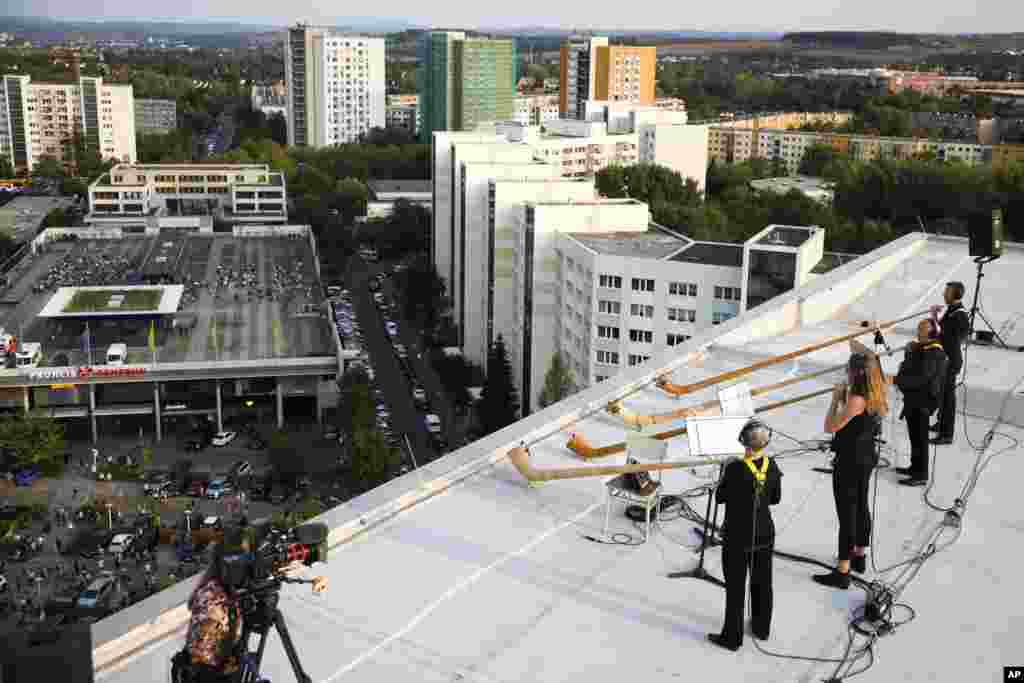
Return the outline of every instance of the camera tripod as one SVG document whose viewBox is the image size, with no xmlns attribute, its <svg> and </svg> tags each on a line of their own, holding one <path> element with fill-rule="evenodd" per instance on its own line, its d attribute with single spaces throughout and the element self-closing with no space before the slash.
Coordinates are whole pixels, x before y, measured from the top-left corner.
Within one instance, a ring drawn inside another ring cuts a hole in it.
<svg viewBox="0 0 1024 683">
<path fill-rule="evenodd" d="M 999 256 L 991 256 L 987 257 L 976 257 L 974 261 L 977 267 L 976 281 L 972 304 L 969 314 L 969 326 L 968 343 L 979 343 L 997 346 L 1010 350 L 1022 351 L 1024 347 L 1015 347 L 1008 345 L 992 325 L 981 310 L 979 303 L 979 297 L 982 279 L 984 275 L 983 270 L 984 265 L 996 260 Z M 988 330 L 978 333 L 977 337 L 992 335 L 984 341 L 974 339 L 975 333 L 976 318 L 980 318 Z"/>
<path fill-rule="evenodd" d="M 237 683 L 269 683 L 268 679 L 262 678 L 259 673 L 269 632 L 272 627 L 277 631 L 298 683 L 311 683 L 311 678 L 304 670 L 297 654 L 283 615 L 278 607 L 279 590 L 273 589 L 247 596 L 250 603 L 243 612 L 243 631 L 241 641 L 246 650 L 241 659 L 242 663 L 241 675 Z M 248 651 L 249 637 L 255 633 L 259 638 L 255 652 Z M 280 582 L 295 583 L 312 583 L 312 580 L 281 578 Z"/>
</svg>

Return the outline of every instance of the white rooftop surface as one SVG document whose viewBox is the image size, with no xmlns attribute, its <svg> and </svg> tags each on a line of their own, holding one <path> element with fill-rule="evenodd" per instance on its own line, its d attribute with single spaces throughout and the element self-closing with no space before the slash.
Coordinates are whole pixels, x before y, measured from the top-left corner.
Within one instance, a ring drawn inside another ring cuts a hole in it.
<svg viewBox="0 0 1024 683">
<path fill-rule="evenodd" d="M 841 319 L 816 324 L 779 338 L 742 342 L 757 327 L 767 334 L 797 300 L 809 317 L 825 297 L 852 296 L 849 319 L 875 312 L 882 321 L 917 309 L 931 286 L 957 276 L 973 285 L 964 242 L 904 239 L 826 276 L 819 282 L 697 336 L 688 347 L 732 338 L 737 348 L 713 347 L 705 357 L 668 355 L 627 372 L 326 513 L 333 547 L 329 563 L 306 571 L 329 577 L 330 591 L 314 597 L 307 586 L 285 586 L 281 605 L 300 657 L 313 681 L 674 681 L 683 680 L 809 682 L 827 679 L 837 665 L 773 657 L 759 652 L 748 633 L 742 650 L 734 654 L 712 647 L 704 636 L 721 628 L 725 597 L 722 588 L 694 579 L 668 579 L 667 574 L 696 566 L 694 524 L 678 518 L 657 525 L 648 543 L 634 547 L 595 543 L 584 536 L 602 536 L 605 477 L 550 482 L 531 489 L 503 455 L 522 439 L 531 443 L 531 466 L 540 468 L 624 463 L 625 453 L 584 464 L 564 447 L 570 432 L 580 432 L 594 447 L 626 440 L 626 428 L 599 408 L 670 367 L 675 383 L 688 383 L 851 330 Z M 1019 634 L 1024 628 L 1018 583 L 1024 515 L 1017 503 L 1024 462 L 1017 450 L 996 456 L 969 498 L 959 541 L 929 559 L 898 599 L 914 608 L 917 618 L 875 643 L 875 664 L 855 681 L 996 681 L 1004 665 L 1020 664 Z M 840 657 L 846 648 L 849 619 L 864 602 L 863 590 L 836 591 L 815 584 L 809 576 L 820 569 L 776 557 L 774 564 L 775 608 L 768 651 L 804 657 Z M 183 644 L 184 584 L 95 625 L 97 681 L 168 681 L 169 659 Z M 828 455 L 817 453 L 782 458 L 782 502 L 773 509 L 778 549 L 834 563 L 837 526 L 830 477 L 811 470 L 828 463 Z M 874 552 L 878 568 L 898 563 L 919 551 L 943 517 L 922 502 L 922 489 L 897 486 L 894 472 L 878 472 Z M 931 501 L 948 506 L 957 495 L 976 457 L 962 431 L 978 444 L 993 421 L 985 416 L 959 420 L 957 442 L 939 450 Z M 762 415 L 777 430 L 771 449 L 778 454 L 801 446 L 796 440 L 820 440 L 827 395 Z M 1023 354 L 972 347 L 968 355 L 968 389 L 991 380 L 1009 388 L 1024 375 Z M 1015 249 L 989 267 L 983 300 L 996 327 L 1021 307 L 996 272 L 1019 281 L 1021 253 Z M 624 400 L 629 411 L 659 413 L 715 397 L 713 388 L 678 400 L 649 385 Z M 894 466 L 907 466 L 909 449 L 896 394 L 885 430 Z M 271 636 L 262 672 L 276 682 L 294 680 L 277 636 Z M 828 376 L 754 399 L 760 405 L 830 386 Z M 664 474 L 665 491 L 680 491 L 706 482 L 705 476 L 682 470 Z M 749 376 L 753 387 L 781 380 L 799 369 L 790 361 Z M 1002 423 L 988 453 L 1003 451 L 1024 437 L 1020 428 Z M 842 362 L 845 346 L 812 355 L 799 368 Z M 616 504 L 610 530 L 641 537 Z M 1017 425 L 1024 423 L 1018 398 L 996 409 Z M 688 457 L 686 437 L 669 440 L 668 459 Z M 885 266 L 889 271 L 878 286 L 847 290 Z M 709 550 L 705 567 L 721 577 L 720 550 Z M 916 260 L 903 271 L 891 263 L 908 254 Z M 969 393 L 967 411 L 987 408 Z M 691 503 L 702 515 L 706 498 Z M 891 582 L 899 569 L 879 575 Z"/>
<path fill-rule="evenodd" d="M 167 315 L 177 313 L 184 290 L 184 285 L 125 285 L 123 286 L 96 286 L 62 287 L 58 289 L 39 313 L 37 317 L 49 318 L 64 317 L 79 318 L 83 317 L 140 316 L 148 314 L 159 315 Z M 65 312 L 64 308 L 70 303 L 77 291 L 110 291 L 113 299 L 119 292 L 135 291 L 133 290 L 159 290 L 163 292 L 158 308 L 150 311 L 136 310 L 120 310 L 113 305 L 102 311 L 86 312 Z"/>
</svg>

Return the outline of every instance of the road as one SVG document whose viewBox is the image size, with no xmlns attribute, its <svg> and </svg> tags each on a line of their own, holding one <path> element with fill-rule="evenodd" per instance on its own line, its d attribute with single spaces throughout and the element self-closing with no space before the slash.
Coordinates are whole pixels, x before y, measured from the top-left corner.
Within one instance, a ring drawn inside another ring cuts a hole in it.
<svg viewBox="0 0 1024 683">
<path fill-rule="evenodd" d="M 433 448 L 424 423 L 424 413 L 417 409 L 412 398 L 412 389 L 401 368 L 383 326 L 383 320 L 375 305 L 368 287 L 369 280 L 379 272 L 390 273 L 393 263 L 368 264 L 360 259 L 353 259 L 350 265 L 347 283 L 352 293 L 354 306 L 364 335 L 364 340 L 375 374 L 375 382 L 382 391 L 391 412 L 391 424 L 396 434 L 407 433 L 414 448 L 417 464 L 421 465 L 441 455 Z M 397 315 L 393 316 L 399 326 L 399 339 L 407 348 L 414 374 L 431 399 L 431 411 L 439 415 L 449 444 L 455 445 L 454 419 L 455 411 L 448 401 L 439 380 L 422 351 L 419 333 Z M 393 289 L 389 278 L 385 282 L 384 293 L 393 298 Z"/>
</svg>

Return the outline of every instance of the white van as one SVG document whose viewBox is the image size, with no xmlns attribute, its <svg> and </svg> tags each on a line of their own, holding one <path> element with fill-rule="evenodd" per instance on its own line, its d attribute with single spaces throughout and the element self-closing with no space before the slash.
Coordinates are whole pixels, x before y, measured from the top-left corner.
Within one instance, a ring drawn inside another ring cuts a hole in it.
<svg viewBox="0 0 1024 683">
<path fill-rule="evenodd" d="M 117 366 L 124 365 L 127 357 L 127 346 L 123 343 L 116 343 L 111 345 L 108 349 L 106 357 L 106 364 Z"/>
<path fill-rule="evenodd" d="M 16 366 L 19 368 L 27 368 L 36 367 L 39 363 L 41 359 L 41 344 L 36 342 L 26 342 L 21 344 L 16 353 Z"/>
</svg>

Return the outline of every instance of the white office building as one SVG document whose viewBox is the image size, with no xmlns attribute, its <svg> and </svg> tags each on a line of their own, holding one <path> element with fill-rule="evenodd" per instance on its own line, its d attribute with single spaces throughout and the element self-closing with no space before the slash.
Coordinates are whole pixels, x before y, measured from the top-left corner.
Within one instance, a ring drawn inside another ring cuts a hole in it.
<svg viewBox="0 0 1024 683">
<path fill-rule="evenodd" d="M 572 370 L 578 387 L 586 387 L 615 375 L 622 369 L 638 366 L 682 343 L 709 326 L 718 325 L 770 299 L 808 282 L 823 254 L 824 230 L 817 227 L 769 226 L 743 244 L 696 242 L 653 224 L 649 229 L 613 230 L 606 233 L 559 231 L 556 250 L 561 282 L 557 336 L 558 347 Z"/>
<path fill-rule="evenodd" d="M 343 34 L 300 24 L 286 31 L 284 44 L 287 93 L 288 145 L 318 147 L 355 142 L 372 128 L 385 126 L 386 109 L 385 88 L 385 39 Z"/>
</svg>

